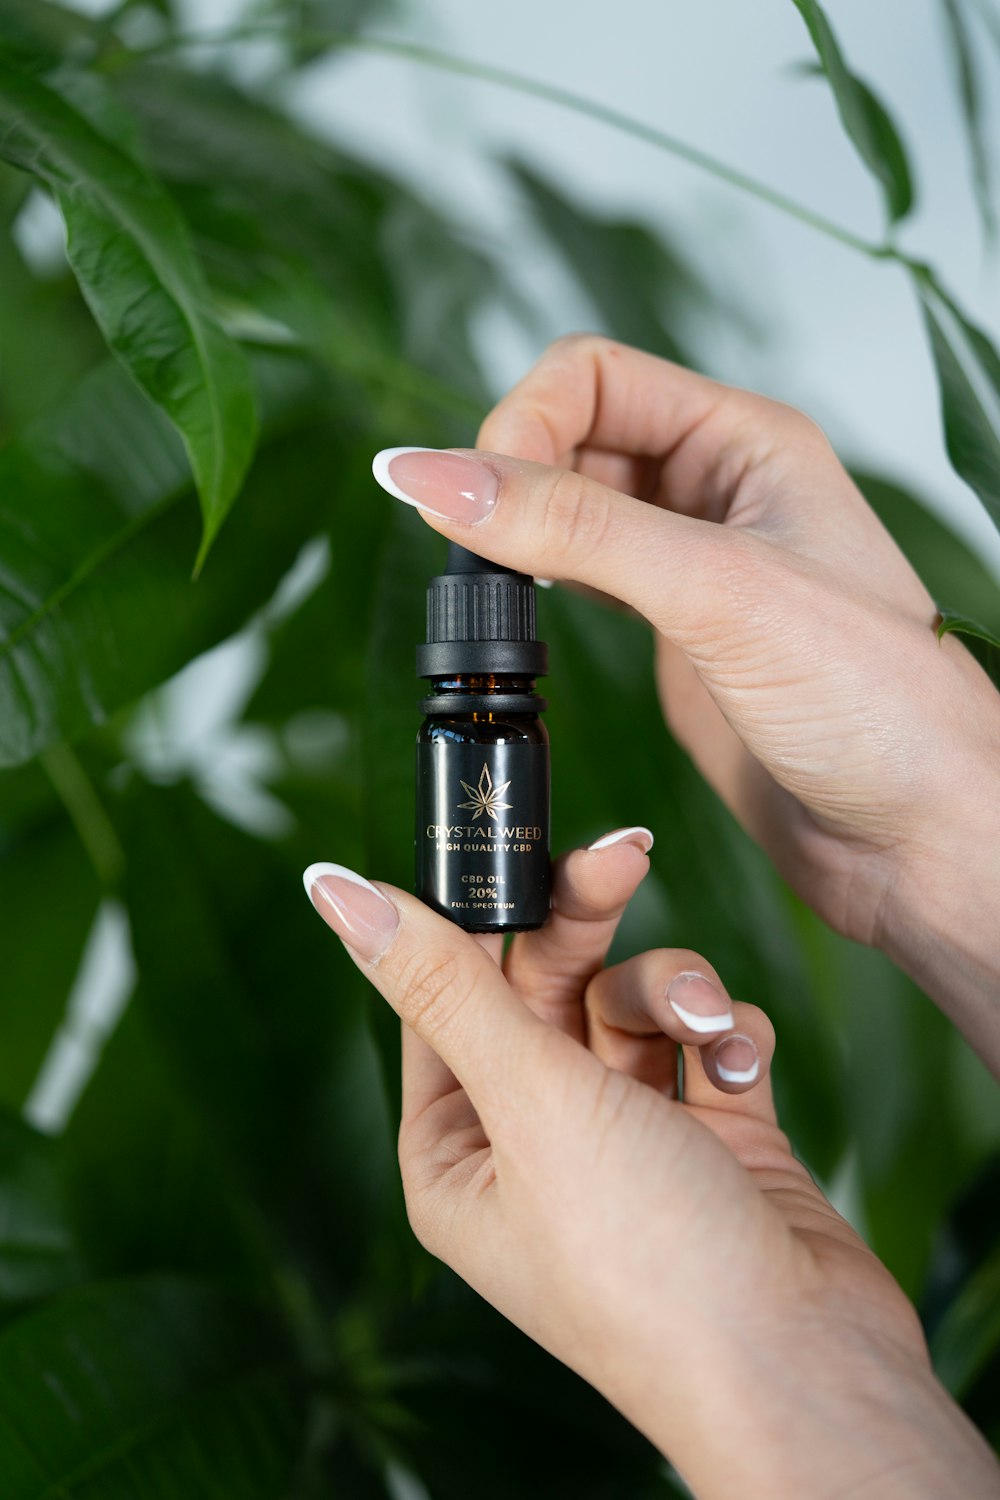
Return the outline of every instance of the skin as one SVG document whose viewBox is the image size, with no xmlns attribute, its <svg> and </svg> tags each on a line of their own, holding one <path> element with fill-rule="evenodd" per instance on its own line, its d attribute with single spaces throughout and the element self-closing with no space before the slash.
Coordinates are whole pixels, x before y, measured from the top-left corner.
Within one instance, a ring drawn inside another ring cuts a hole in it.
<svg viewBox="0 0 1000 1500">
<path fill-rule="evenodd" d="M 678 1466 L 699 1498 L 1000 1496 L 1000 1473 L 990 1452 L 934 1378 L 916 1315 L 897 1285 L 797 1163 L 775 1121 L 766 1071 L 774 1039 L 760 1011 L 737 1006 L 733 1022 L 759 1056 L 758 1081 L 736 1090 L 717 1071 L 720 1041 L 683 1032 L 663 995 L 671 974 L 694 968 L 721 984 L 707 960 L 691 953 L 651 953 L 605 972 L 601 966 L 618 914 L 646 867 L 642 851 L 626 843 L 572 854 L 557 871 L 555 916 L 545 930 L 516 938 L 501 970 L 484 946 L 400 891 L 316 881 L 312 900 L 403 1021 L 404 1107 L 398 1149 L 409 1214 L 418 1238 L 518 1325 L 597 1387 Z M 940 1002 L 994 1069 L 1000 1071 L 1000 940 L 992 909 L 1000 831 L 1000 697 L 959 640 L 934 640 L 935 604 L 812 424 L 800 413 L 598 338 L 561 340 L 486 419 L 462 485 L 492 498 L 482 518 L 447 520 L 448 484 L 432 474 L 417 496 L 434 528 L 502 564 L 601 591 L 646 616 L 657 639 L 657 683 L 670 726 L 704 773 L 802 896 L 839 932 L 883 947 Z M 684 1047 L 684 1100 L 676 1099 L 676 1046 Z"/>
<path fill-rule="evenodd" d="M 700 1499 L 861 1496 L 976 1500 L 1000 1494 L 1000 1471 L 985 1444 L 934 1379 L 916 1313 L 888 1272 L 829 1203 L 793 1154 L 775 1119 L 768 1074 L 774 1033 L 760 1009 L 736 1003 L 728 1030 L 709 1039 L 680 1022 L 665 996 L 671 977 L 694 969 L 723 989 L 713 966 L 692 951 L 660 950 L 602 970 L 603 958 L 624 905 L 649 865 L 644 852 L 624 843 L 599 851 L 577 850 L 556 864 L 553 917 L 543 930 L 516 936 L 500 968 L 495 951 L 398 889 L 321 877 L 310 890 L 317 909 L 403 1021 L 403 1090 L 399 1158 L 408 1215 L 417 1237 L 514 1323 L 595 1386 L 672 1460 Z M 738 1031 L 743 1072 L 749 1051 L 759 1059 L 756 1082 L 731 1085 L 718 1073 L 721 1048 Z M 676 1099 L 678 1044 L 684 1055 L 684 1101 Z"/>
</svg>

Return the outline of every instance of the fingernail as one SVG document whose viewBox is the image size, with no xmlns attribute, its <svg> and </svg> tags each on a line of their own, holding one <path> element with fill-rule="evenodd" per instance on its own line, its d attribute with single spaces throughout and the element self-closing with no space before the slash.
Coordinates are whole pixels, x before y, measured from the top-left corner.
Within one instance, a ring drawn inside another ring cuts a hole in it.
<svg viewBox="0 0 1000 1500">
<path fill-rule="evenodd" d="M 399 925 L 399 914 L 392 902 L 364 878 L 344 867 L 331 863 L 315 863 L 307 868 L 302 877 L 305 889 L 316 909 L 337 935 L 363 958 L 373 962 L 382 956 L 394 937 Z"/>
<path fill-rule="evenodd" d="M 714 1048 L 715 1065 L 719 1075 L 726 1082 L 737 1084 L 753 1083 L 758 1076 L 760 1067 L 756 1044 L 749 1038 L 739 1033 L 720 1040 Z"/>
<path fill-rule="evenodd" d="M 398 447 L 381 450 L 373 460 L 372 471 L 376 480 L 392 496 L 429 514 L 448 520 L 472 525 L 483 520 L 495 509 L 499 487 L 498 475 L 490 468 L 473 458 L 446 450 Z"/>
<path fill-rule="evenodd" d="M 691 971 L 678 974 L 669 983 L 666 993 L 668 1002 L 675 1013 L 690 1029 L 700 1033 L 711 1033 L 730 1029 L 733 1024 L 732 1010 L 727 998 L 716 983 L 700 973 Z"/>
<path fill-rule="evenodd" d="M 644 853 L 648 853 L 653 846 L 654 836 L 650 830 L 641 826 L 633 826 L 616 830 L 600 838 L 587 847 L 589 851 L 599 850 L 620 843 L 632 843 Z"/>
</svg>

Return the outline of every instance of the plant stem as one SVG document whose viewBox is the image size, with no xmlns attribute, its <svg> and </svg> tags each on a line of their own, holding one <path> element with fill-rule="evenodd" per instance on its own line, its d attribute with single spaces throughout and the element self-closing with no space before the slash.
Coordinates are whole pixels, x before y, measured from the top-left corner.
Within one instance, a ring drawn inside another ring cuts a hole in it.
<svg viewBox="0 0 1000 1500">
<path fill-rule="evenodd" d="M 103 887 L 108 890 L 115 886 L 125 866 L 125 855 L 113 826 L 77 756 L 67 744 L 59 744 L 43 752 L 39 757 L 41 765 L 65 807 Z"/>
<path fill-rule="evenodd" d="M 612 107 L 595 102 L 562 87 L 420 44 L 401 40 L 356 36 L 336 31 L 284 31 L 269 23 L 244 25 L 215 33 L 181 33 L 133 53 L 137 57 L 195 47 L 226 45 L 241 40 L 266 39 L 315 45 L 327 44 L 403 57 L 421 64 L 476 79 L 540 99 L 599 122 L 658 148 L 772 207 L 853 250 L 875 259 L 892 259 L 895 253 L 891 245 L 867 240 L 773 188 L 692 145 Z"/>
</svg>

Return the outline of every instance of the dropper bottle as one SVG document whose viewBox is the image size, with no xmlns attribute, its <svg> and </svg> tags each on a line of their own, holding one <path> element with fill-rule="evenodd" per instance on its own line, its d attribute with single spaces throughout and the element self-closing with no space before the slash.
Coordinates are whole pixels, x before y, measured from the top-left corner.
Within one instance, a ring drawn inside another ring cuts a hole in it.
<svg viewBox="0 0 1000 1500">
<path fill-rule="evenodd" d="M 417 675 L 432 680 L 422 706 L 426 716 L 417 738 L 416 841 L 416 887 L 421 899 L 468 931 L 501 933 L 537 929 L 548 917 L 550 899 L 549 808 L 549 747 L 547 731 L 540 716 L 548 704 L 535 693 L 535 678 L 547 672 L 547 647 L 536 639 L 534 582 L 530 577 L 498 566 L 452 542 L 444 573 L 430 580 L 427 595 L 427 642 L 417 647 Z"/>
</svg>

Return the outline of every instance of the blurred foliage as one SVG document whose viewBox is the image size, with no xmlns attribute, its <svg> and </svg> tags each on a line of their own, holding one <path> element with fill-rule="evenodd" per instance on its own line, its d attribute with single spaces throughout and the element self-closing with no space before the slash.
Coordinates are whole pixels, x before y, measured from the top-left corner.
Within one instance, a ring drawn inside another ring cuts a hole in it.
<svg viewBox="0 0 1000 1500">
<path fill-rule="evenodd" d="M 478 242 L 394 178 L 321 139 L 284 106 L 302 69 L 391 7 L 360 0 L 256 0 L 243 20 L 267 28 L 270 63 L 242 85 L 223 46 L 188 52 L 169 3 L 131 0 L 95 21 L 44 0 L 0 0 L 0 757 L 0 1409 L 0 1482 L 9 1497 L 245 1497 L 651 1497 L 682 1493 L 657 1453 L 592 1391 L 535 1347 L 417 1245 L 406 1225 L 394 1156 L 399 1028 L 308 911 L 298 872 L 322 853 L 407 884 L 416 702 L 412 651 L 441 543 L 413 514 L 372 492 L 370 454 L 406 434 L 431 446 L 470 443 L 490 399 L 475 340 L 483 308 L 503 308 L 532 334 L 536 314 Z M 937 1010 L 880 956 L 835 938 L 788 892 L 666 733 L 651 686 L 651 644 L 639 621 L 558 590 L 539 600 L 551 652 L 556 844 L 564 847 L 636 818 L 635 786 L 658 836 L 651 875 L 624 920 L 616 951 L 676 943 L 706 951 L 739 995 L 765 1004 L 780 1035 L 774 1085 L 795 1148 L 847 1206 L 924 1312 L 943 1377 L 995 1438 L 1000 1388 L 997 1245 L 1000 1111 L 991 1080 Z M 714 319 L 760 338 L 764 311 L 742 308 L 694 269 L 679 229 L 608 219 L 523 162 L 506 163 L 511 185 L 604 331 L 690 364 Z M 847 235 L 854 248 L 902 263 L 922 297 L 955 465 L 1000 517 L 1000 381 L 995 351 L 929 269 Z M 1000 598 L 993 577 L 931 509 L 883 476 L 861 472 L 857 482 L 932 588 L 948 627 L 1000 633 Z M 898 221 L 912 201 L 912 173 L 900 137 L 870 88 L 851 71 L 821 7 L 799 3 L 847 131 Z M 111 913 L 126 914 L 136 974 L 116 1000 L 88 957 Z M 989 192 L 970 37 L 984 21 L 975 9 L 954 30 L 979 195 Z M 62 210 L 67 252 L 38 249 L 43 193 Z M 232 783 L 245 760 L 257 792 L 242 801 Z"/>
</svg>

